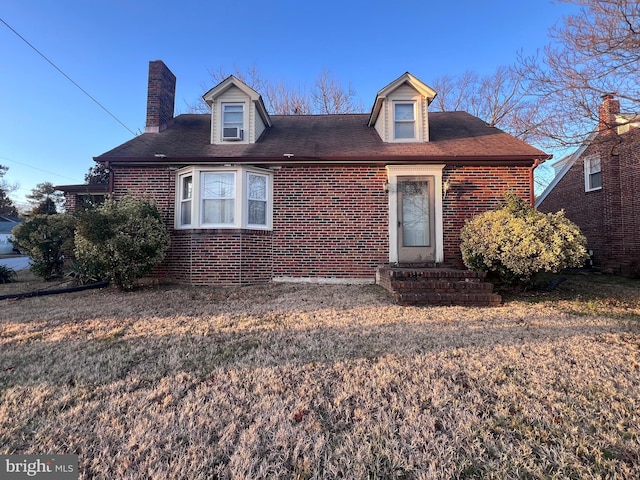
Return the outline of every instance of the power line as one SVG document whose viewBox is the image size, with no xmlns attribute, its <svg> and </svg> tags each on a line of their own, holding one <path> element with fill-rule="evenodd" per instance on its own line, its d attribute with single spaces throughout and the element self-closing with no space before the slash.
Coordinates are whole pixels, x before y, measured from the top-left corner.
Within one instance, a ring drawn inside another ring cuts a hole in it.
<svg viewBox="0 0 640 480">
<path fill-rule="evenodd" d="M 96 99 L 85 90 L 68 75 L 34 46 L 30 42 L 0 17 L 0 21 L 32 49 L 37 53 L 61 74 L 95 103 L 115 120 L 134 136 L 137 134 L 133 131 Z"/>
<path fill-rule="evenodd" d="M 58 173 L 53 172 L 43 169 L 21 162 L 8 158 L 9 157 L 0 156 L 0 159 L 5 160 L 9 162 L 15 163 L 26 167 L 46 173 L 52 175 L 69 180 L 74 181 L 78 181 L 76 180 L 78 179 L 65 176 Z"/>
</svg>

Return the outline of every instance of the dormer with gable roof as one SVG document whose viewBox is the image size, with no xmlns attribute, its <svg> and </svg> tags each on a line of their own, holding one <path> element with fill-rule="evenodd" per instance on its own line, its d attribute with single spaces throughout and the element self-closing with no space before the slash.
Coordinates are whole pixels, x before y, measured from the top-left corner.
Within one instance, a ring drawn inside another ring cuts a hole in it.
<svg viewBox="0 0 640 480">
<path fill-rule="evenodd" d="M 429 142 L 429 136 L 428 107 L 436 96 L 436 92 L 430 87 L 408 72 L 407 72 L 378 92 L 369 120 L 368 125 L 374 127 L 383 141 L 388 143 Z"/>
<path fill-rule="evenodd" d="M 260 94 L 232 75 L 204 94 L 203 99 L 211 109 L 211 144 L 255 143 L 265 129 L 273 125 Z"/>
</svg>

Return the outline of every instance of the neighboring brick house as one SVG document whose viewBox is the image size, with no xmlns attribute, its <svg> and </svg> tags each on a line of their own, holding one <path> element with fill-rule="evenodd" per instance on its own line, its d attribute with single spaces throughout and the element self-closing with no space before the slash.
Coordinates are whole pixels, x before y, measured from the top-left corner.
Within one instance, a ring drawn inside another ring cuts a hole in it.
<svg viewBox="0 0 640 480">
<path fill-rule="evenodd" d="M 571 155 L 555 163 L 555 177 L 536 202 L 537 208 L 544 212 L 553 212 L 564 209 L 567 216 L 580 227 L 588 242 L 588 249 L 592 251 L 594 267 L 631 277 L 640 276 L 640 151 L 640 116 L 621 114 L 619 101 L 609 94 L 604 96 L 599 108 L 599 124 L 587 140 Z"/>
<path fill-rule="evenodd" d="M 462 267 L 459 240 L 460 230 L 468 218 L 501 205 L 505 191 L 511 191 L 533 203 L 533 169 L 550 156 L 466 113 L 427 111 L 436 92 L 407 72 L 378 92 L 370 114 L 308 115 L 269 115 L 260 95 L 232 75 L 203 96 L 212 113 L 174 115 L 175 78 L 162 61 L 150 62 L 146 132 L 95 159 L 111 171 L 110 192 L 116 199 L 126 194 L 154 199 L 171 232 L 171 249 L 158 273 L 184 283 L 196 285 L 239 285 L 289 279 L 374 282 L 377 266 L 386 264 L 439 265 Z"/>
</svg>

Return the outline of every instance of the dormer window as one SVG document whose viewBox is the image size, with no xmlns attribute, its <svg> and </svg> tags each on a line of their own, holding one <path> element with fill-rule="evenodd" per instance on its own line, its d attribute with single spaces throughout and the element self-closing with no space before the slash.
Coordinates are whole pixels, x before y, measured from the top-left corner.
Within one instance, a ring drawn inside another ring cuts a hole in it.
<svg viewBox="0 0 640 480">
<path fill-rule="evenodd" d="M 376 99 L 369 118 L 368 125 L 375 128 L 383 142 L 408 143 L 429 142 L 429 129 L 428 108 L 436 95 L 435 91 L 412 75 L 407 72 L 378 92 Z"/>
<path fill-rule="evenodd" d="M 233 141 L 242 140 L 243 136 L 244 122 L 244 104 L 223 104 L 222 116 L 223 118 L 223 140 L 228 141 Z"/>
<path fill-rule="evenodd" d="M 255 143 L 264 131 L 272 125 L 271 121 L 261 96 L 255 91 L 234 76 L 230 76 L 208 92 L 202 97 L 211 109 L 211 144 L 227 144 L 234 141 L 245 144 Z"/>
<path fill-rule="evenodd" d="M 396 102 L 394 105 L 394 139 L 415 139 L 415 102 Z"/>
</svg>

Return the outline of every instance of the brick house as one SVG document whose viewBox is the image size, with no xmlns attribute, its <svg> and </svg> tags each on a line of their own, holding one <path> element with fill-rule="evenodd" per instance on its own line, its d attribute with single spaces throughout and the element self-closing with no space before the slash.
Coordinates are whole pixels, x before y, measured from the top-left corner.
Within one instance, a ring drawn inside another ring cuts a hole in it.
<svg viewBox="0 0 640 480">
<path fill-rule="evenodd" d="M 374 281 L 379 265 L 462 266 L 458 233 L 468 218 L 500 205 L 505 191 L 512 191 L 533 203 L 533 169 L 550 156 L 464 112 L 429 112 L 429 105 L 437 93 L 408 72 L 378 91 L 370 113 L 330 115 L 269 115 L 259 94 L 232 75 L 202 96 L 211 109 L 208 114 L 185 114 L 174 117 L 175 75 L 159 60 L 150 63 L 146 129 L 145 133 L 93 159 L 111 170 L 110 193 L 116 198 L 129 194 L 154 198 L 171 232 L 172 246 L 160 272 L 180 282 L 196 285 L 239 285 L 281 280 Z"/>
<path fill-rule="evenodd" d="M 543 212 L 552 212 L 564 209 L 567 217 L 578 225 L 587 239 L 588 247 L 592 252 L 594 267 L 631 277 L 640 277 L 640 195 L 638 188 L 640 181 L 640 115 L 621 114 L 619 101 L 610 94 L 604 96 L 599 108 L 599 124 L 586 141 L 572 154 L 554 163 L 555 177 L 536 202 L 536 207 Z"/>
</svg>

